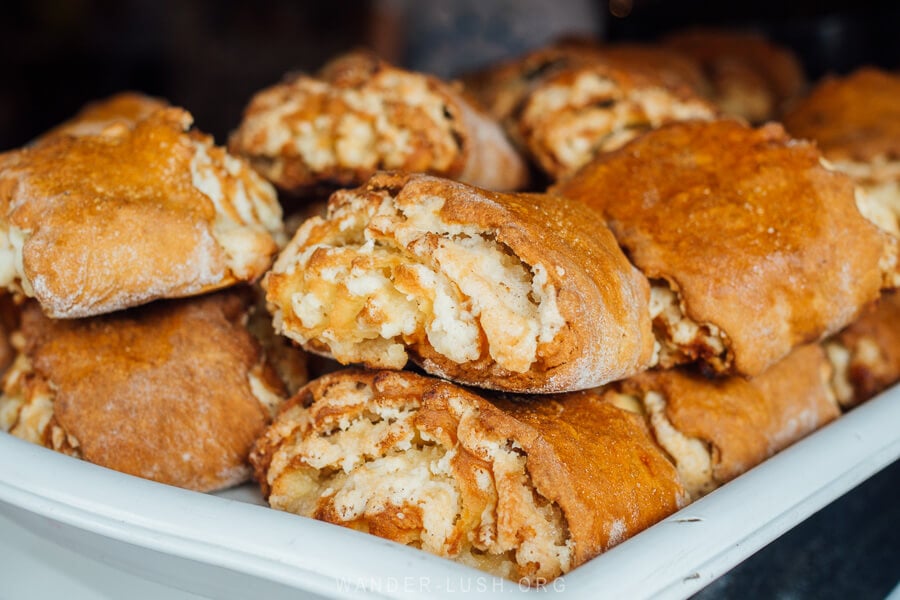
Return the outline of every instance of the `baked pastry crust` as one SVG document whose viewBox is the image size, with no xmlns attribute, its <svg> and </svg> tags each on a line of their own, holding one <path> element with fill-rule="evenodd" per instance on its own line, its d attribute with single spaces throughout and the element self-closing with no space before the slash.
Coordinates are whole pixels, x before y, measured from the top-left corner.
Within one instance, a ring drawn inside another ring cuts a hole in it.
<svg viewBox="0 0 900 600">
<path fill-rule="evenodd" d="M 331 355 L 343 364 L 362 363 L 371 367 L 400 369 L 411 359 L 430 373 L 467 384 L 508 391 L 539 393 L 584 389 L 636 373 L 647 366 L 652 358 L 653 340 L 649 317 L 647 281 L 631 266 L 597 215 L 580 203 L 543 195 L 494 193 L 426 175 L 380 173 L 359 189 L 338 191 L 331 197 L 327 217 L 306 221 L 263 282 L 277 330 L 313 352 Z"/>
<path fill-rule="evenodd" d="M 111 469 L 168 484 L 200 491 L 219 489 L 243 482 L 251 476 L 247 456 L 284 396 L 284 387 L 241 322 L 246 318 L 247 301 L 238 294 L 225 292 L 194 299 L 156 303 L 116 314 L 81 320 L 52 320 L 43 315 L 37 304 L 29 303 L 23 308 L 21 334 L 24 346 L 4 381 L 4 393 L 0 400 L 0 426 L 15 435 Z"/>
<path fill-rule="evenodd" d="M 841 413 L 828 383 L 832 371 L 820 345 L 807 345 L 797 349 L 759 376 L 749 380 L 739 377 L 711 379 L 684 369 L 658 370 L 649 371 L 612 386 L 642 401 L 657 440 L 676 461 L 682 480 L 694 499 L 742 474 L 774 454 L 838 417 Z M 690 445 L 698 442 L 709 457 L 698 461 Z"/>
<path fill-rule="evenodd" d="M 0 155 L 0 284 L 37 298 L 47 314 L 55 318 L 85 317 L 123 309 L 159 298 L 191 296 L 260 277 L 270 265 L 282 233 L 281 210 L 273 189 L 241 162 L 212 144 L 212 138 L 190 130 L 192 116 L 178 108 L 161 109 L 131 126 L 118 122 L 99 133 L 79 136 L 55 135 L 36 146 Z"/>
<path fill-rule="evenodd" d="M 505 138 L 501 128 L 453 86 L 429 75 L 405 71 L 362 51 L 341 56 L 324 66 L 316 77 L 301 75 L 259 92 L 250 102 L 240 126 L 230 139 L 230 150 L 247 158 L 254 168 L 283 191 L 304 195 L 324 186 L 350 187 L 361 184 L 378 169 L 431 173 L 495 190 L 515 190 L 526 186 L 528 176 L 525 163 Z"/>
<path fill-rule="evenodd" d="M 705 72 L 712 89 L 711 99 L 726 114 L 743 118 L 752 123 L 760 123 L 777 117 L 795 101 L 803 95 L 807 86 L 806 76 L 798 59 L 789 49 L 778 45 L 755 33 L 712 29 L 694 28 L 667 36 L 662 43 L 697 61 Z"/>
<path fill-rule="evenodd" d="M 344 370 L 313 381 L 285 406 L 277 419 L 257 443 L 251 457 L 265 496 L 273 507 L 357 529 L 459 560 L 503 577 L 540 583 L 565 573 L 680 508 L 686 499 L 673 467 L 652 440 L 640 416 L 618 408 L 591 391 L 537 399 L 507 397 L 492 402 L 451 383 L 406 372 Z"/>
<path fill-rule="evenodd" d="M 692 322 L 711 329 L 721 341 L 723 350 L 713 357 L 688 345 L 671 363 L 700 358 L 716 371 L 750 376 L 759 374 L 798 345 L 815 341 L 849 324 L 867 303 L 873 302 L 894 269 L 892 240 L 867 221 L 857 211 L 851 180 L 824 167 L 814 145 L 789 139 L 778 124 L 753 129 L 734 121 L 675 123 L 646 134 L 618 151 L 601 156 L 552 191 L 580 201 L 601 213 L 630 259 L 655 285 L 671 288 L 677 297 L 676 307 Z"/>
<path fill-rule="evenodd" d="M 169 103 L 162 99 L 148 96 L 138 92 L 125 91 L 104 99 L 92 102 L 83 107 L 73 118 L 52 129 L 36 140 L 33 144 L 39 144 L 58 136 L 70 136 L 77 137 L 99 135 L 112 126 L 123 126 L 131 128 L 157 111 L 170 107 Z"/>
</svg>

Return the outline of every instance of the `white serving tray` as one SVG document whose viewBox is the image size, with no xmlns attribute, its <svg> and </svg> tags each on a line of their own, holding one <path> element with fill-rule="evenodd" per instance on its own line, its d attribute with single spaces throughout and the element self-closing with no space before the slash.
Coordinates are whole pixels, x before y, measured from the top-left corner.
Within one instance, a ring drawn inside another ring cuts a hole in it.
<svg viewBox="0 0 900 600">
<path fill-rule="evenodd" d="M 214 495 L 194 493 L 110 471 L 0 434 L 0 514 L 44 539 L 111 566 L 181 590 L 223 599 L 265 598 L 270 600 L 316 596 L 332 598 L 431 598 L 455 595 L 521 596 L 556 592 L 567 598 L 678 598 L 690 595 L 775 538 L 900 456 L 900 385 L 860 407 L 706 497 L 542 589 L 529 589 L 399 544 L 327 524 L 268 509 L 250 485 Z"/>
</svg>

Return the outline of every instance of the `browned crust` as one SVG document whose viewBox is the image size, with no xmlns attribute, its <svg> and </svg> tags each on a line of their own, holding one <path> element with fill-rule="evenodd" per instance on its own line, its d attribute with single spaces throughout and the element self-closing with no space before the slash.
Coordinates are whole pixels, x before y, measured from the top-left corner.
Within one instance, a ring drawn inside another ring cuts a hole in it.
<svg viewBox="0 0 900 600">
<path fill-rule="evenodd" d="M 392 118 L 403 119 L 403 129 L 409 133 L 408 143 L 416 149 L 402 165 L 385 165 L 381 160 L 374 169 L 348 166 L 339 161 L 331 167 L 317 168 L 309 165 L 295 149 L 286 144 L 278 157 L 283 160 L 283 170 L 276 177 L 268 167 L 274 157 L 259 152 L 258 142 L 240 128 L 231 136 L 230 149 L 244 156 L 281 189 L 294 194 L 307 195 L 331 186 L 348 187 L 361 184 L 378 169 L 392 168 L 409 172 L 426 172 L 493 189 L 504 190 L 522 189 L 528 182 L 526 164 L 505 138 L 500 127 L 453 86 L 433 76 L 401 70 L 365 51 L 357 51 L 340 56 L 322 67 L 316 77 L 298 76 L 258 93 L 245 110 L 244 121 L 255 118 L 269 110 L 269 95 L 280 94 L 284 101 L 308 94 L 302 89 L 307 81 L 327 85 L 327 92 L 304 110 L 290 116 L 299 121 L 312 121 L 321 115 L 338 115 L 352 110 L 341 96 L 348 91 L 375 91 L 378 80 L 399 76 L 420 78 L 430 93 L 440 98 L 445 116 L 451 121 L 457 152 L 448 166 L 439 168 L 434 165 L 427 128 L 431 127 L 425 114 L 413 106 L 394 105 L 389 108 Z"/>
<path fill-rule="evenodd" d="M 847 160 L 867 162 L 879 158 L 900 161 L 900 75 L 866 66 L 845 77 L 828 77 L 818 84 L 809 95 L 784 117 L 784 123 L 787 130 L 797 137 L 815 140 L 824 154 L 831 160 Z"/>
<path fill-rule="evenodd" d="M 63 431 L 78 440 L 81 456 L 88 461 L 129 474 L 203 492 L 239 483 L 249 475 L 247 457 L 254 441 L 263 431 L 269 416 L 249 388 L 248 373 L 259 366 L 263 358 L 257 344 L 241 324 L 248 303 L 238 294 L 224 293 L 196 299 L 153 304 L 133 310 L 86 320 L 50 320 L 32 303 L 23 310 L 22 331 L 34 372 L 27 385 L 48 385 L 54 392 L 54 420 Z M 268 365 L 258 371 L 267 387 L 277 390 L 282 386 Z"/>
<path fill-rule="evenodd" d="M 799 348 L 758 377 L 748 380 L 738 377 L 712 379 L 681 369 L 647 372 L 621 384 L 622 388 L 631 393 L 658 392 L 666 398 L 666 417 L 678 431 L 689 437 L 701 440 L 710 446 L 713 462 L 713 476 L 717 484 L 723 484 L 752 468 L 777 452 L 838 417 L 840 412 L 827 387 L 827 377 L 830 370 L 823 351 L 817 344 Z"/>
<path fill-rule="evenodd" d="M 648 133 L 616 152 L 602 156 L 553 189 L 557 193 L 579 200 L 602 213 L 633 263 L 650 279 L 665 279 L 682 297 L 687 317 L 698 323 L 713 323 L 723 332 L 734 359 L 728 370 L 745 375 L 757 375 L 798 345 L 815 340 L 848 324 L 866 304 L 877 298 L 883 277 L 879 263 L 887 252 L 887 237 L 862 217 L 856 207 L 852 183 L 846 176 L 825 170 L 813 145 L 788 139 L 779 125 L 752 129 L 732 120 L 707 123 L 676 123 Z"/>
<path fill-rule="evenodd" d="M 84 317 L 113 311 L 164 297 L 185 297 L 225 287 L 242 280 L 228 269 L 226 253 L 212 235 L 217 213 L 212 201 L 193 185 L 190 164 L 194 152 L 193 141 L 203 136 L 185 133 L 193 118 L 182 109 L 172 108 L 155 112 L 141 122 L 109 135 L 55 136 L 38 146 L 5 155 L 0 172 L 0 211 L 8 225 L 30 233 L 23 246 L 23 269 L 46 313 L 56 318 Z M 260 277 L 278 248 L 270 235 L 261 233 L 255 238 L 249 280 Z M 212 148 L 210 154 L 222 151 Z"/>
<path fill-rule="evenodd" d="M 710 83 L 706 78 L 699 63 L 687 55 L 659 44 L 617 43 L 602 46 L 599 50 L 599 57 L 626 71 L 643 73 L 658 78 L 668 87 L 675 89 L 682 86 L 687 86 L 702 97 L 708 97 L 710 92 Z"/>
<path fill-rule="evenodd" d="M 382 403 L 391 398 L 411 398 L 420 404 L 415 425 L 434 434 L 445 446 L 457 447 L 456 432 L 459 424 L 448 405 L 458 403 L 474 410 L 475 428 L 484 441 L 512 442 L 526 455 L 526 469 L 537 492 L 562 510 L 574 548 L 572 569 L 677 510 L 685 498 L 674 468 L 654 442 L 641 418 L 605 402 L 598 392 L 589 391 L 538 399 L 508 397 L 491 401 L 450 383 L 405 372 L 344 370 L 313 381 L 283 407 L 281 415 L 288 416 L 294 406 L 310 406 L 323 395 L 328 387 L 342 381 L 360 382 L 375 389 L 371 404 Z M 273 455 L 290 431 L 289 422 L 275 422 L 255 447 L 250 459 L 266 495 L 267 472 Z M 389 513 L 382 524 L 368 523 L 368 531 L 401 541 L 393 532 Z M 458 482 L 469 503 L 479 504 L 475 480 Z M 337 420 L 342 415 L 328 414 L 316 417 Z M 329 514 L 323 513 L 316 516 L 328 520 Z"/>
<path fill-rule="evenodd" d="M 696 60 L 704 70 L 713 88 L 713 97 L 721 103 L 729 92 L 729 88 L 770 97 L 768 109 L 763 111 L 751 110 L 739 115 L 753 122 L 761 122 L 778 116 L 783 110 L 804 93 L 807 83 L 803 69 L 797 57 L 787 48 L 778 45 L 755 33 L 701 28 L 694 28 L 666 36 L 663 43 Z"/>
<path fill-rule="evenodd" d="M 426 339 L 405 340 L 413 359 L 429 373 L 463 383 L 514 392 L 542 393 L 584 389 L 633 374 L 648 366 L 653 352 L 653 337 L 649 314 L 649 283 L 628 261 L 597 214 L 581 203 L 541 194 L 500 194 L 429 176 L 381 172 L 355 193 L 375 193 L 383 189 L 402 200 L 437 196 L 445 200 L 439 216 L 447 223 L 471 225 L 489 233 L 528 266 L 544 264 L 549 285 L 556 290 L 559 312 L 567 322 L 551 343 L 538 346 L 538 359 L 527 372 L 517 373 L 501 368 L 485 350 L 479 360 L 458 364 L 433 350 Z M 290 292 L 290 275 L 271 272 L 265 282 L 269 303 L 283 302 Z M 299 319 L 289 310 L 282 309 L 285 329 L 299 326 Z M 305 347 L 315 352 L 327 352 L 326 345 L 313 343 Z M 313 233 L 306 245 L 312 245 L 323 241 Z M 341 191 L 330 200 L 338 203 Z"/>
<path fill-rule="evenodd" d="M 834 337 L 832 341 L 838 343 L 850 352 L 850 361 L 847 375 L 853 390 L 853 396 L 846 406 L 854 406 L 871 398 L 900 380 L 900 293 L 894 291 L 883 295 L 873 310 L 867 312 L 856 321 Z M 876 351 L 875 356 L 870 356 L 862 347 L 864 343 Z"/>
<path fill-rule="evenodd" d="M 136 123 L 146 118 L 159 110 L 167 108 L 169 104 L 165 100 L 148 96 L 138 92 L 126 91 L 88 104 L 84 107 L 71 119 L 48 131 L 33 143 L 39 144 L 58 136 L 72 136 L 97 135 L 101 133 L 108 127 L 115 125 L 123 125 L 132 129 Z"/>
</svg>

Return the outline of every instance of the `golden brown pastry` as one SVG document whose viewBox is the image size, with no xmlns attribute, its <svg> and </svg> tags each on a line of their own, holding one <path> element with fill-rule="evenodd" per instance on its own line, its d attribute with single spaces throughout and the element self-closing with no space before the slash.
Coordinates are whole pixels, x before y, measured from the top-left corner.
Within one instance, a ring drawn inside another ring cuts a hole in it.
<svg viewBox="0 0 900 600">
<path fill-rule="evenodd" d="M 662 42 L 698 62 L 704 70 L 712 89 L 711 100 L 726 114 L 743 118 L 752 123 L 760 123 L 777 117 L 804 93 L 807 83 L 803 68 L 794 53 L 787 48 L 778 45 L 755 33 L 697 28 L 670 35 Z"/>
<path fill-rule="evenodd" d="M 285 192 L 305 194 L 324 186 L 355 187 L 379 169 L 426 172 L 497 190 L 520 190 L 527 182 L 527 171 L 523 161 L 505 138 L 501 128 L 450 85 L 428 75 L 404 71 L 361 51 L 340 57 L 325 66 L 316 77 L 298 76 L 257 93 L 246 110 L 241 124 L 230 140 L 230 150 L 247 158 L 256 170 Z"/>
<path fill-rule="evenodd" d="M 591 391 L 538 399 L 508 398 L 492 402 L 451 383 L 406 372 L 344 370 L 314 381 L 284 406 L 276 420 L 257 443 L 251 457 L 265 496 L 274 508 L 346 526 L 406 544 L 480 568 L 498 576 L 538 583 L 565 573 L 679 509 L 687 500 L 672 464 L 652 440 L 641 416 L 618 408 Z"/>
<path fill-rule="evenodd" d="M 759 376 L 749 380 L 739 377 L 710 379 L 683 369 L 649 371 L 609 387 L 607 398 L 621 404 L 623 399 L 614 396 L 623 393 L 627 400 L 638 404 L 646 415 L 655 438 L 675 462 L 682 482 L 693 500 L 738 476 L 777 452 L 838 417 L 839 409 L 828 383 L 832 371 L 820 346 L 808 345 L 797 349 Z"/>
<path fill-rule="evenodd" d="M 65 135 L 77 137 L 89 135 L 99 135 L 112 126 L 123 126 L 131 129 L 138 123 L 157 111 L 170 107 L 167 101 L 158 98 L 147 96 L 138 92 L 122 92 L 107 98 L 87 104 L 75 117 L 54 128 L 40 137 L 34 144 L 39 144 L 58 136 Z"/>
<path fill-rule="evenodd" d="M 784 117 L 785 128 L 794 136 L 814 140 L 823 154 L 835 168 L 850 175 L 861 188 L 859 200 L 861 209 L 868 218 L 896 237 L 900 237 L 900 101 L 900 75 L 871 68 L 863 68 L 848 76 L 827 78 Z"/>
<path fill-rule="evenodd" d="M 651 314 L 660 344 L 659 364 L 666 366 L 699 359 L 718 372 L 750 376 L 759 374 L 798 345 L 815 341 L 849 324 L 865 305 L 875 300 L 895 269 L 894 242 L 861 216 L 855 205 L 853 184 L 846 176 L 826 169 L 813 145 L 788 138 L 777 124 L 753 129 L 733 120 L 677 123 L 650 132 L 616 152 L 600 156 L 568 180 L 556 186 L 553 192 L 578 200 L 601 213 L 632 262 L 651 280 Z"/>
<path fill-rule="evenodd" d="M 211 138 L 190 130 L 192 116 L 179 108 L 157 110 L 131 127 L 121 123 L 106 128 L 98 134 L 52 136 L 37 146 L 0 155 L 0 284 L 36 298 L 47 314 L 55 318 L 85 317 L 118 310 L 157 299 L 194 295 L 259 277 L 270 265 L 282 233 L 281 211 L 273 189 L 240 161 L 213 144 Z"/>
<path fill-rule="evenodd" d="M 240 483 L 251 475 L 247 459 L 251 447 L 284 397 L 284 390 L 258 346 L 241 322 L 246 318 L 247 302 L 237 294 L 225 292 L 200 298 L 156 303 L 112 315 L 80 320 L 51 320 L 32 302 L 23 309 L 19 355 L 5 378 L 0 404 L 0 428 L 22 438 L 121 472 L 189 489 L 208 491 Z"/>
<path fill-rule="evenodd" d="M 626 70 L 610 57 L 600 62 L 569 67 L 541 79 L 528 94 L 515 118 L 518 134 L 534 161 L 554 180 L 570 175 L 597 155 L 616 149 L 646 131 L 670 122 L 697 119 L 710 120 L 716 116 L 716 110 L 684 84 L 670 86 L 663 77 L 651 76 L 649 70 Z"/>
<path fill-rule="evenodd" d="M 648 310 L 648 282 L 631 266 L 598 216 L 580 203 L 538 194 L 500 194 L 425 175 L 380 173 L 359 189 L 337 191 L 330 199 L 327 216 L 306 221 L 263 282 L 277 330 L 315 353 L 331 355 L 343 364 L 362 363 L 370 367 L 401 369 L 411 358 L 429 373 L 480 387 L 531 393 L 584 389 L 636 373 L 649 364 L 654 346 Z"/>
<path fill-rule="evenodd" d="M 600 58 L 611 62 L 626 71 L 646 73 L 660 78 L 668 88 L 673 89 L 686 85 L 702 97 L 709 97 L 711 93 L 711 84 L 706 78 L 700 64 L 696 61 L 672 48 L 657 44 L 623 43 L 615 43 L 602 46 L 599 52 Z"/>
<path fill-rule="evenodd" d="M 832 381 L 835 394 L 842 407 L 848 409 L 869 399 L 900 381 L 900 293 L 893 291 L 882 295 L 876 307 L 864 315 L 841 332 L 827 341 L 825 347 L 834 369 Z"/>
</svg>

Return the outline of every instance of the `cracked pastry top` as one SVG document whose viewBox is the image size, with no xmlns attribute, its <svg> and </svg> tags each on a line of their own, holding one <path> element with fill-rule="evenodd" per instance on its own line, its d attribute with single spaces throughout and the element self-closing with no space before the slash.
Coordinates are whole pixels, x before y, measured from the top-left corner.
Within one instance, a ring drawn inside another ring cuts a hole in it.
<svg viewBox="0 0 900 600">
<path fill-rule="evenodd" d="M 244 327 L 248 305 L 240 295 L 228 291 L 197 298 L 158 302 L 122 312 L 88 319 L 58 320 L 48 319 L 32 301 L 23 308 L 21 329 L 16 335 L 19 354 L 5 377 L 0 404 L 0 428 L 19 437 L 111 469 L 168 484 L 205 492 L 241 483 L 251 476 L 247 459 L 252 445 L 284 398 L 284 389 L 253 337 Z"/>
<path fill-rule="evenodd" d="M 480 387 L 532 393 L 584 389 L 636 373 L 648 365 L 654 348 L 648 309 L 648 282 L 631 266 L 596 213 L 576 202 L 539 194 L 498 194 L 430 176 L 380 173 L 359 189 L 337 191 L 330 199 L 327 216 L 306 221 L 263 282 L 278 331 L 302 344 L 307 350 L 332 356 L 343 364 L 362 363 L 369 367 L 402 369 L 411 358 L 429 373 Z"/>
<path fill-rule="evenodd" d="M 245 111 L 243 121 L 230 139 L 230 150 L 245 157 L 256 170 L 283 191 L 303 194 L 325 186 L 349 187 L 361 184 L 378 169 L 431 173 L 499 191 L 521 189 L 527 182 L 527 167 L 505 137 L 502 128 L 467 99 L 455 87 L 429 75 L 401 70 L 362 51 L 341 56 L 324 66 L 315 77 L 299 74 L 256 94 Z"/>
<path fill-rule="evenodd" d="M 257 278 L 269 267 L 283 235 L 280 208 L 273 188 L 240 161 L 214 145 L 211 138 L 191 129 L 192 116 L 179 108 L 162 108 L 135 122 L 117 121 L 100 131 L 50 135 L 35 146 L 0 155 L 0 285 L 36 298 L 48 315 L 55 318 L 85 317 L 119 310 L 157 299 L 190 296 Z"/>
<path fill-rule="evenodd" d="M 451 383 L 406 372 L 342 370 L 314 381 L 287 403 L 250 455 L 265 497 L 274 508 L 352 528 L 448 557 L 499 576 L 538 585 L 567 572 L 679 509 L 687 500 L 674 468 L 653 441 L 641 417 L 612 405 L 594 392 L 578 392 L 538 400 L 507 398 L 490 401 Z"/>
<path fill-rule="evenodd" d="M 663 367 L 699 359 L 715 371 L 755 376 L 800 344 L 817 340 L 849 324 L 865 305 L 875 300 L 894 270 L 895 250 L 891 239 L 862 217 L 856 205 L 852 182 L 845 175 L 825 169 L 814 145 L 788 138 L 777 124 L 754 129 L 735 121 L 675 123 L 650 132 L 617 151 L 597 158 L 552 191 L 580 201 L 601 213 L 629 258 L 652 282 L 651 309 Z"/>
<path fill-rule="evenodd" d="M 790 49 L 778 45 L 755 33 L 712 29 L 694 28 L 669 35 L 663 40 L 663 44 L 697 61 L 703 70 L 709 83 L 710 98 L 725 114 L 742 118 L 752 123 L 759 123 L 776 118 L 805 93 L 807 82 L 802 66 Z"/>
</svg>

